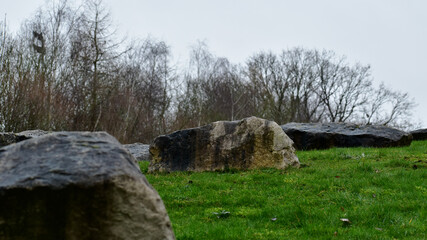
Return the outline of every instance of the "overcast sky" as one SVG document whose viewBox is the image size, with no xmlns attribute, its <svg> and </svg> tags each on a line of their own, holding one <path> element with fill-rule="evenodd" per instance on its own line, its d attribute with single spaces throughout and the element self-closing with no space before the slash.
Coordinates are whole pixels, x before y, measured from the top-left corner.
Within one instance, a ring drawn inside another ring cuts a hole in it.
<svg viewBox="0 0 427 240">
<path fill-rule="evenodd" d="M 371 65 L 376 84 L 383 82 L 392 89 L 407 92 L 414 98 L 418 105 L 414 112 L 414 121 L 422 121 L 423 127 L 427 127 L 427 108 L 424 104 L 427 100 L 427 0 L 254 0 L 110 0 L 104 0 L 111 12 L 120 34 L 127 35 L 131 38 L 145 38 L 149 36 L 169 44 L 176 60 L 185 61 L 190 47 L 199 40 L 205 40 L 211 50 L 215 55 L 229 58 L 233 63 L 243 63 L 248 57 L 261 50 L 271 50 L 278 53 L 285 48 L 300 47 L 332 50 L 339 55 L 345 55 L 352 62 L 358 62 Z M 43 5 L 44 0 L 0 0 L 0 15 L 3 19 L 6 13 L 10 30 L 16 31 L 24 19 L 31 17 L 38 7 Z"/>
</svg>

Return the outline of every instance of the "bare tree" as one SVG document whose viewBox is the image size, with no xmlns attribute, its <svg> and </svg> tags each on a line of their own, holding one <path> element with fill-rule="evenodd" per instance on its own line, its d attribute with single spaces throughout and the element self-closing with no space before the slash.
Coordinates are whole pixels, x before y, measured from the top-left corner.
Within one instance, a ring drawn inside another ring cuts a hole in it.
<svg viewBox="0 0 427 240">
<path fill-rule="evenodd" d="M 294 49 L 283 51 L 281 55 L 281 64 L 289 78 L 290 83 L 288 89 L 286 100 L 286 113 L 288 116 L 287 121 L 296 122 L 316 122 L 320 121 L 323 115 L 323 108 L 321 108 L 321 102 L 319 97 L 315 94 L 314 94 L 318 85 L 319 75 L 316 69 L 318 51 L 306 50 L 299 48 L 294 48 Z"/>
<path fill-rule="evenodd" d="M 286 71 L 281 64 L 280 61 L 276 55 L 270 52 L 271 53 L 260 53 L 255 55 L 248 60 L 247 65 L 249 78 L 254 90 L 254 101 L 258 111 L 258 115 L 262 117 L 274 120 L 280 123 L 287 122 L 285 108 L 286 110 L 286 99 L 290 84 L 290 75 L 286 73 Z"/>
<path fill-rule="evenodd" d="M 372 89 L 371 93 L 371 97 L 366 104 L 363 109 L 362 122 L 366 124 L 373 124 L 388 125 L 396 127 L 403 129 L 409 129 L 414 122 L 409 119 L 412 117 L 411 110 L 416 106 L 413 100 L 409 97 L 408 93 L 403 93 L 398 91 L 394 91 L 384 85 L 382 82 L 376 90 Z"/>
<path fill-rule="evenodd" d="M 367 103 L 370 86 L 372 81 L 370 77 L 370 66 L 364 66 L 357 64 L 354 66 L 348 66 L 348 65 L 343 58 L 336 59 L 335 55 L 331 52 L 323 52 L 319 57 L 321 58 L 318 64 L 319 83 L 317 88 L 317 92 L 325 109 L 325 116 L 327 121 L 334 122 L 343 122 L 351 120 L 351 118 L 355 116 L 355 113 Z"/>
</svg>

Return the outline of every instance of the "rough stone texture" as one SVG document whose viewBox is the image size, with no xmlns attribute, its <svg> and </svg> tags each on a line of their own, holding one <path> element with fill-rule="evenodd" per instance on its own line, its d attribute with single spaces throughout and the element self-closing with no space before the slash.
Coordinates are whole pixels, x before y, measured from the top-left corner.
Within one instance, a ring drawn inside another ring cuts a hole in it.
<svg viewBox="0 0 427 240">
<path fill-rule="evenodd" d="M 152 158 L 149 168 L 150 172 L 157 171 L 163 172 L 176 171 L 211 171 L 231 169 L 253 169 L 265 167 L 272 167 L 281 169 L 290 166 L 299 166 L 299 161 L 292 146 L 293 142 L 284 133 L 280 127 L 274 122 L 254 117 L 250 117 L 242 120 L 233 122 L 221 121 L 197 128 L 183 130 L 175 132 L 169 135 L 158 136 L 150 147 Z"/>
<path fill-rule="evenodd" d="M 171 224 L 162 201 L 157 193 L 150 185 L 143 174 L 137 169 L 135 159 L 111 136 L 106 133 L 60 132 L 28 140 L 1 148 L 0 153 L 0 239 L 174 239 Z"/>
<path fill-rule="evenodd" d="M 413 140 L 427 140 L 427 129 L 419 129 L 417 130 L 409 132 L 412 134 L 413 137 Z"/>
<path fill-rule="evenodd" d="M 147 144 L 138 143 L 134 143 L 132 144 L 124 144 L 123 146 L 134 156 L 137 161 L 150 161 L 151 158 L 149 150 L 149 145 Z"/>
<path fill-rule="evenodd" d="M 281 126 L 285 133 L 294 141 L 296 149 L 300 150 L 321 149 L 326 149 L 334 147 L 388 147 L 405 146 L 410 145 L 412 138 L 411 134 L 392 128 L 384 126 L 366 125 L 359 125 L 347 123 L 289 123 Z"/>
</svg>

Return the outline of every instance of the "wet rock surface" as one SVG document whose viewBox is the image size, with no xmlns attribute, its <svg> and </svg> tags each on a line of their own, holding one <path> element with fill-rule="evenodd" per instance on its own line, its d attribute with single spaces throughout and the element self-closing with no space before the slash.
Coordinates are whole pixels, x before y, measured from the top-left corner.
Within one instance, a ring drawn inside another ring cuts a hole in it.
<svg viewBox="0 0 427 240">
<path fill-rule="evenodd" d="M 410 145 L 412 138 L 411 134 L 392 128 L 384 126 L 366 125 L 359 125 L 347 123 L 289 123 L 281 126 L 285 133 L 294 141 L 296 149 L 300 150 L 321 149 L 326 149 L 334 147 L 389 147 L 406 146 Z"/>
<path fill-rule="evenodd" d="M 197 128 L 181 130 L 168 135 L 159 136 L 150 147 L 152 158 L 149 168 L 150 172 L 189 171 L 212 171 L 232 169 L 253 169 L 267 167 L 272 167 L 281 169 L 290 166 L 299 166 L 299 161 L 295 154 L 295 150 L 292 146 L 293 142 L 282 130 L 279 125 L 274 122 L 254 117 L 250 117 L 239 121 L 221 121 Z"/>
<path fill-rule="evenodd" d="M 151 186 L 139 170 L 135 160 L 113 137 L 103 132 L 90 133 L 86 132 L 59 132 L 24 141 L 0 148 L 0 239 L 174 239 L 170 221 L 163 203 L 158 194 Z"/>
</svg>

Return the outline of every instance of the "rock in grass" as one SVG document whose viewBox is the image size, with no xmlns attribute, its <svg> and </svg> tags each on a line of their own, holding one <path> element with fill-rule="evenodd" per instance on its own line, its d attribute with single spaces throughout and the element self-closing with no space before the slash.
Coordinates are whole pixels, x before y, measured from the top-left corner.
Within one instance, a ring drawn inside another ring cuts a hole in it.
<svg viewBox="0 0 427 240">
<path fill-rule="evenodd" d="M 413 140 L 427 140 L 427 129 L 419 129 L 417 130 L 409 132 L 412 134 L 413 137 Z"/>
<path fill-rule="evenodd" d="M 289 123 L 281 126 L 285 133 L 294 141 L 296 149 L 300 150 L 321 149 L 326 149 L 334 147 L 389 147 L 406 146 L 410 145 L 412 138 L 411 134 L 390 127 L 371 125 L 359 125 L 348 123 Z"/>
<path fill-rule="evenodd" d="M 278 124 L 274 122 L 254 117 L 250 117 L 239 121 L 221 121 L 200 127 L 178 131 L 168 135 L 159 136 L 150 147 L 152 158 L 149 168 L 150 172 L 189 171 L 211 171 L 233 169 L 243 170 L 269 167 L 281 169 L 291 166 L 299 166 L 299 161 L 292 146 L 293 142 L 282 130 Z"/>
<path fill-rule="evenodd" d="M 138 143 L 134 143 L 132 144 L 124 144 L 123 146 L 134 156 L 137 161 L 150 161 L 151 158 L 149 150 L 149 145 L 147 144 Z"/>
<path fill-rule="evenodd" d="M 0 239 L 174 239 L 170 221 L 165 208 L 158 194 L 150 185 L 143 174 L 137 168 L 135 159 L 111 136 L 102 132 L 95 133 L 75 132 L 60 132 L 20 142 L 0 149 Z"/>
</svg>

